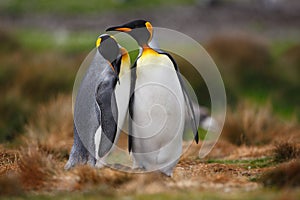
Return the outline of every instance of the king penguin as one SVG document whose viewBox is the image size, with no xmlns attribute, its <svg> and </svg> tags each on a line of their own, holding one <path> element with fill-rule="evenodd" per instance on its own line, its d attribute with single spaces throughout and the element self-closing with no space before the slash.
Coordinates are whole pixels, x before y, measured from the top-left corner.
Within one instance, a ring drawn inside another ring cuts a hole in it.
<svg viewBox="0 0 300 200">
<path fill-rule="evenodd" d="M 191 117 L 195 141 L 198 143 L 198 133 L 196 120 L 192 104 L 179 71 L 178 67 L 174 59 L 167 53 L 159 49 L 154 49 L 149 46 L 153 33 L 153 28 L 150 22 L 143 20 L 135 20 L 119 26 L 110 27 L 105 31 L 115 31 L 126 32 L 135 39 L 140 47 L 140 52 L 131 70 L 131 79 L 129 112 L 131 119 L 129 122 L 129 145 L 128 143 L 129 150 L 132 154 L 135 168 L 141 168 L 150 171 L 158 170 L 171 177 L 175 166 L 178 162 L 182 152 L 182 139 L 185 123 L 185 113 L 186 109 Z"/>
<path fill-rule="evenodd" d="M 106 34 L 99 36 L 96 42 L 97 51 L 95 57 L 84 78 L 80 86 L 76 99 L 74 111 L 74 141 L 69 160 L 64 169 L 69 169 L 78 164 L 85 164 L 87 161 L 91 166 L 102 167 L 105 163 L 105 159 L 113 147 L 117 140 L 124 123 L 128 109 L 130 86 L 130 59 L 127 51 L 116 42 L 113 37 Z"/>
</svg>

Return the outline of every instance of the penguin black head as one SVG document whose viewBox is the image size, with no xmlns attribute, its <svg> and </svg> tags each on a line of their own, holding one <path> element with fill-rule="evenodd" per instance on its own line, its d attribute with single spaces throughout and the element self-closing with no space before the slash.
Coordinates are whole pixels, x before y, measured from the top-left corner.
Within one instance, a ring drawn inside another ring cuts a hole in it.
<svg viewBox="0 0 300 200">
<path fill-rule="evenodd" d="M 113 63 L 117 58 L 120 53 L 120 49 L 117 42 L 116 42 L 114 38 L 113 39 L 110 35 L 104 34 L 99 36 L 96 42 L 96 46 L 98 50 L 98 51 L 105 59 L 111 63 Z"/>
<path fill-rule="evenodd" d="M 116 65 L 115 64 L 120 54 L 120 48 L 114 38 L 112 38 L 112 36 L 105 34 L 99 36 L 96 42 L 96 46 L 98 50 L 98 51 L 103 57 L 105 59 L 109 62 L 115 72 L 119 72 L 118 66 Z"/>
<path fill-rule="evenodd" d="M 132 36 L 137 42 L 140 46 L 147 46 L 149 41 L 151 41 L 153 32 L 153 28 L 150 22 L 145 20 L 136 20 L 129 22 L 122 25 L 107 28 L 106 31 L 116 31 L 125 32 Z"/>
</svg>

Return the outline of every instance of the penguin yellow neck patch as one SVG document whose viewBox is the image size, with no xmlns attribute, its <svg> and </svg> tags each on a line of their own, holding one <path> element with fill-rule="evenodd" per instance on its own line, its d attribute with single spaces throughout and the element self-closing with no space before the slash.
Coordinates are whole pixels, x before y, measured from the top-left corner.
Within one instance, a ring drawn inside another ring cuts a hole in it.
<svg viewBox="0 0 300 200">
<path fill-rule="evenodd" d="M 158 55 L 158 53 L 154 50 L 151 48 L 147 46 L 143 47 L 143 53 L 141 54 L 146 55 Z"/>
<path fill-rule="evenodd" d="M 123 63 L 125 67 L 127 67 L 129 68 L 124 70 L 128 70 L 130 67 L 130 60 L 129 55 L 126 49 L 124 48 L 120 48 L 122 56 L 122 65 Z"/>
</svg>

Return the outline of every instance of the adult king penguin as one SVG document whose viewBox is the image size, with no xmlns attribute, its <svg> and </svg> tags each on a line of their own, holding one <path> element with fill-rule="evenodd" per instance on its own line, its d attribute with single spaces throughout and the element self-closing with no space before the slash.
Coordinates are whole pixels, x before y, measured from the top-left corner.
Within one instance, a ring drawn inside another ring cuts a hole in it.
<svg viewBox="0 0 300 200">
<path fill-rule="evenodd" d="M 124 122 L 128 108 L 130 85 L 130 61 L 129 56 L 126 50 L 118 45 L 114 38 L 106 34 L 99 36 L 96 43 L 97 51 L 94 58 L 85 75 L 78 91 L 75 104 L 74 113 L 74 143 L 67 163 L 64 169 L 69 169 L 78 164 L 83 164 L 88 163 L 93 166 L 100 167 L 104 165 L 106 157 L 112 149 L 113 145 L 117 139 Z"/>
<path fill-rule="evenodd" d="M 150 22 L 143 20 L 136 20 L 122 25 L 108 28 L 106 31 L 115 31 L 126 32 L 135 39 L 140 47 L 140 53 L 133 66 L 132 66 L 129 111 L 131 118 L 129 125 L 129 152 L 132 152 L 135 168 L 142 168 L 148 171 L 158 170 L 168 176 L 172 176 L 172 172 L 180 157 L 182 152 L 182 138 L 184 129 L 185 115 L 186 108 L 192 119 L 194 138 L 198 144 L 198 134 L 197 125 L 193 108 L 188 94 L 186 90 L 176 62 L 169 54 L 158 49 L 154 49 L 149 46 L 153 33 L 153 28 Z"/>
</svg>

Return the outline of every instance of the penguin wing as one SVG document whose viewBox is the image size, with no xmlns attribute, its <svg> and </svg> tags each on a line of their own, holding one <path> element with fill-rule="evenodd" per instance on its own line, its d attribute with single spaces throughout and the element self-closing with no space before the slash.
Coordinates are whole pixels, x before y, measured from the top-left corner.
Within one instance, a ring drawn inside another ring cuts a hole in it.
<svg viewBox="0 0 300 200">
<path fill-rule="evenodd" d="M 100 115 L 99 119 L 101 128 L 101 137 L 98 154 L 100 158 L 106 155 L 111 149 L 115 139 L 117 131 L 118 111 L 116 99 L 114 91 L 116 84 L 118 80 L 117 77 L 111 69 L 109 69 L 103 75 L 103 79 L 98 86 L 96 93 L 96 102 L 100 109 Z"/>
<path fill-rule="evenodd" d="M 128 132 L 128 148 L 129 154 L 132 150 L 133 146 L 132 147 L 133 141 L 133 132 L 132 128 L 134 117 L 134 94 L 136 79 L 136 67 L 138 58 L 137 58 L 134 64 L 131 69 L 131 79 L 130 90 L 129 107 L 129 118 L 128 123 L 129 121 Z"/>
<path fill-rule="evenodd" d="M 106 60 L 94 49 L 89 55 L 82 65 L 78 73 L 76 78 L 78 82 L 78 88 L 76 91 L 76 85 L 75 88 L 74 93 L 76 96 L 74 104 L 74 130 L 78 137 L 76 140 L 84 147 L 85 147 L 88 152 L 94 156 L 95 149 L 94 146 L 94 139 L 95 133 L 99 126 L 98 112 L 95 108 L 95 93 L 99 83 L 102 78 L 100 75 L 108 68 Z"/>
<path fill-rule="evenodd" d="M 193 104 L 190 96 L 187 90 L 186 84 L 185 83 L 182 77 L 177 64 L 173 57 L 169 54 L 160 50 L 156 50 L 158 53 L 163 54 L 169 57 L 169 58 L 172 62 L 177 73 L 178 78 L 181 86 L 186 104 L 188 113 L 191 118 L 192 122 L 192 127 L 194 135 L 194 138 L 197 144 L 198 144 L 199 140 L 198 128 L 197 123 L 198 125 L 196 118 L 197 120 L 193 106 Z"/>
</svg>

